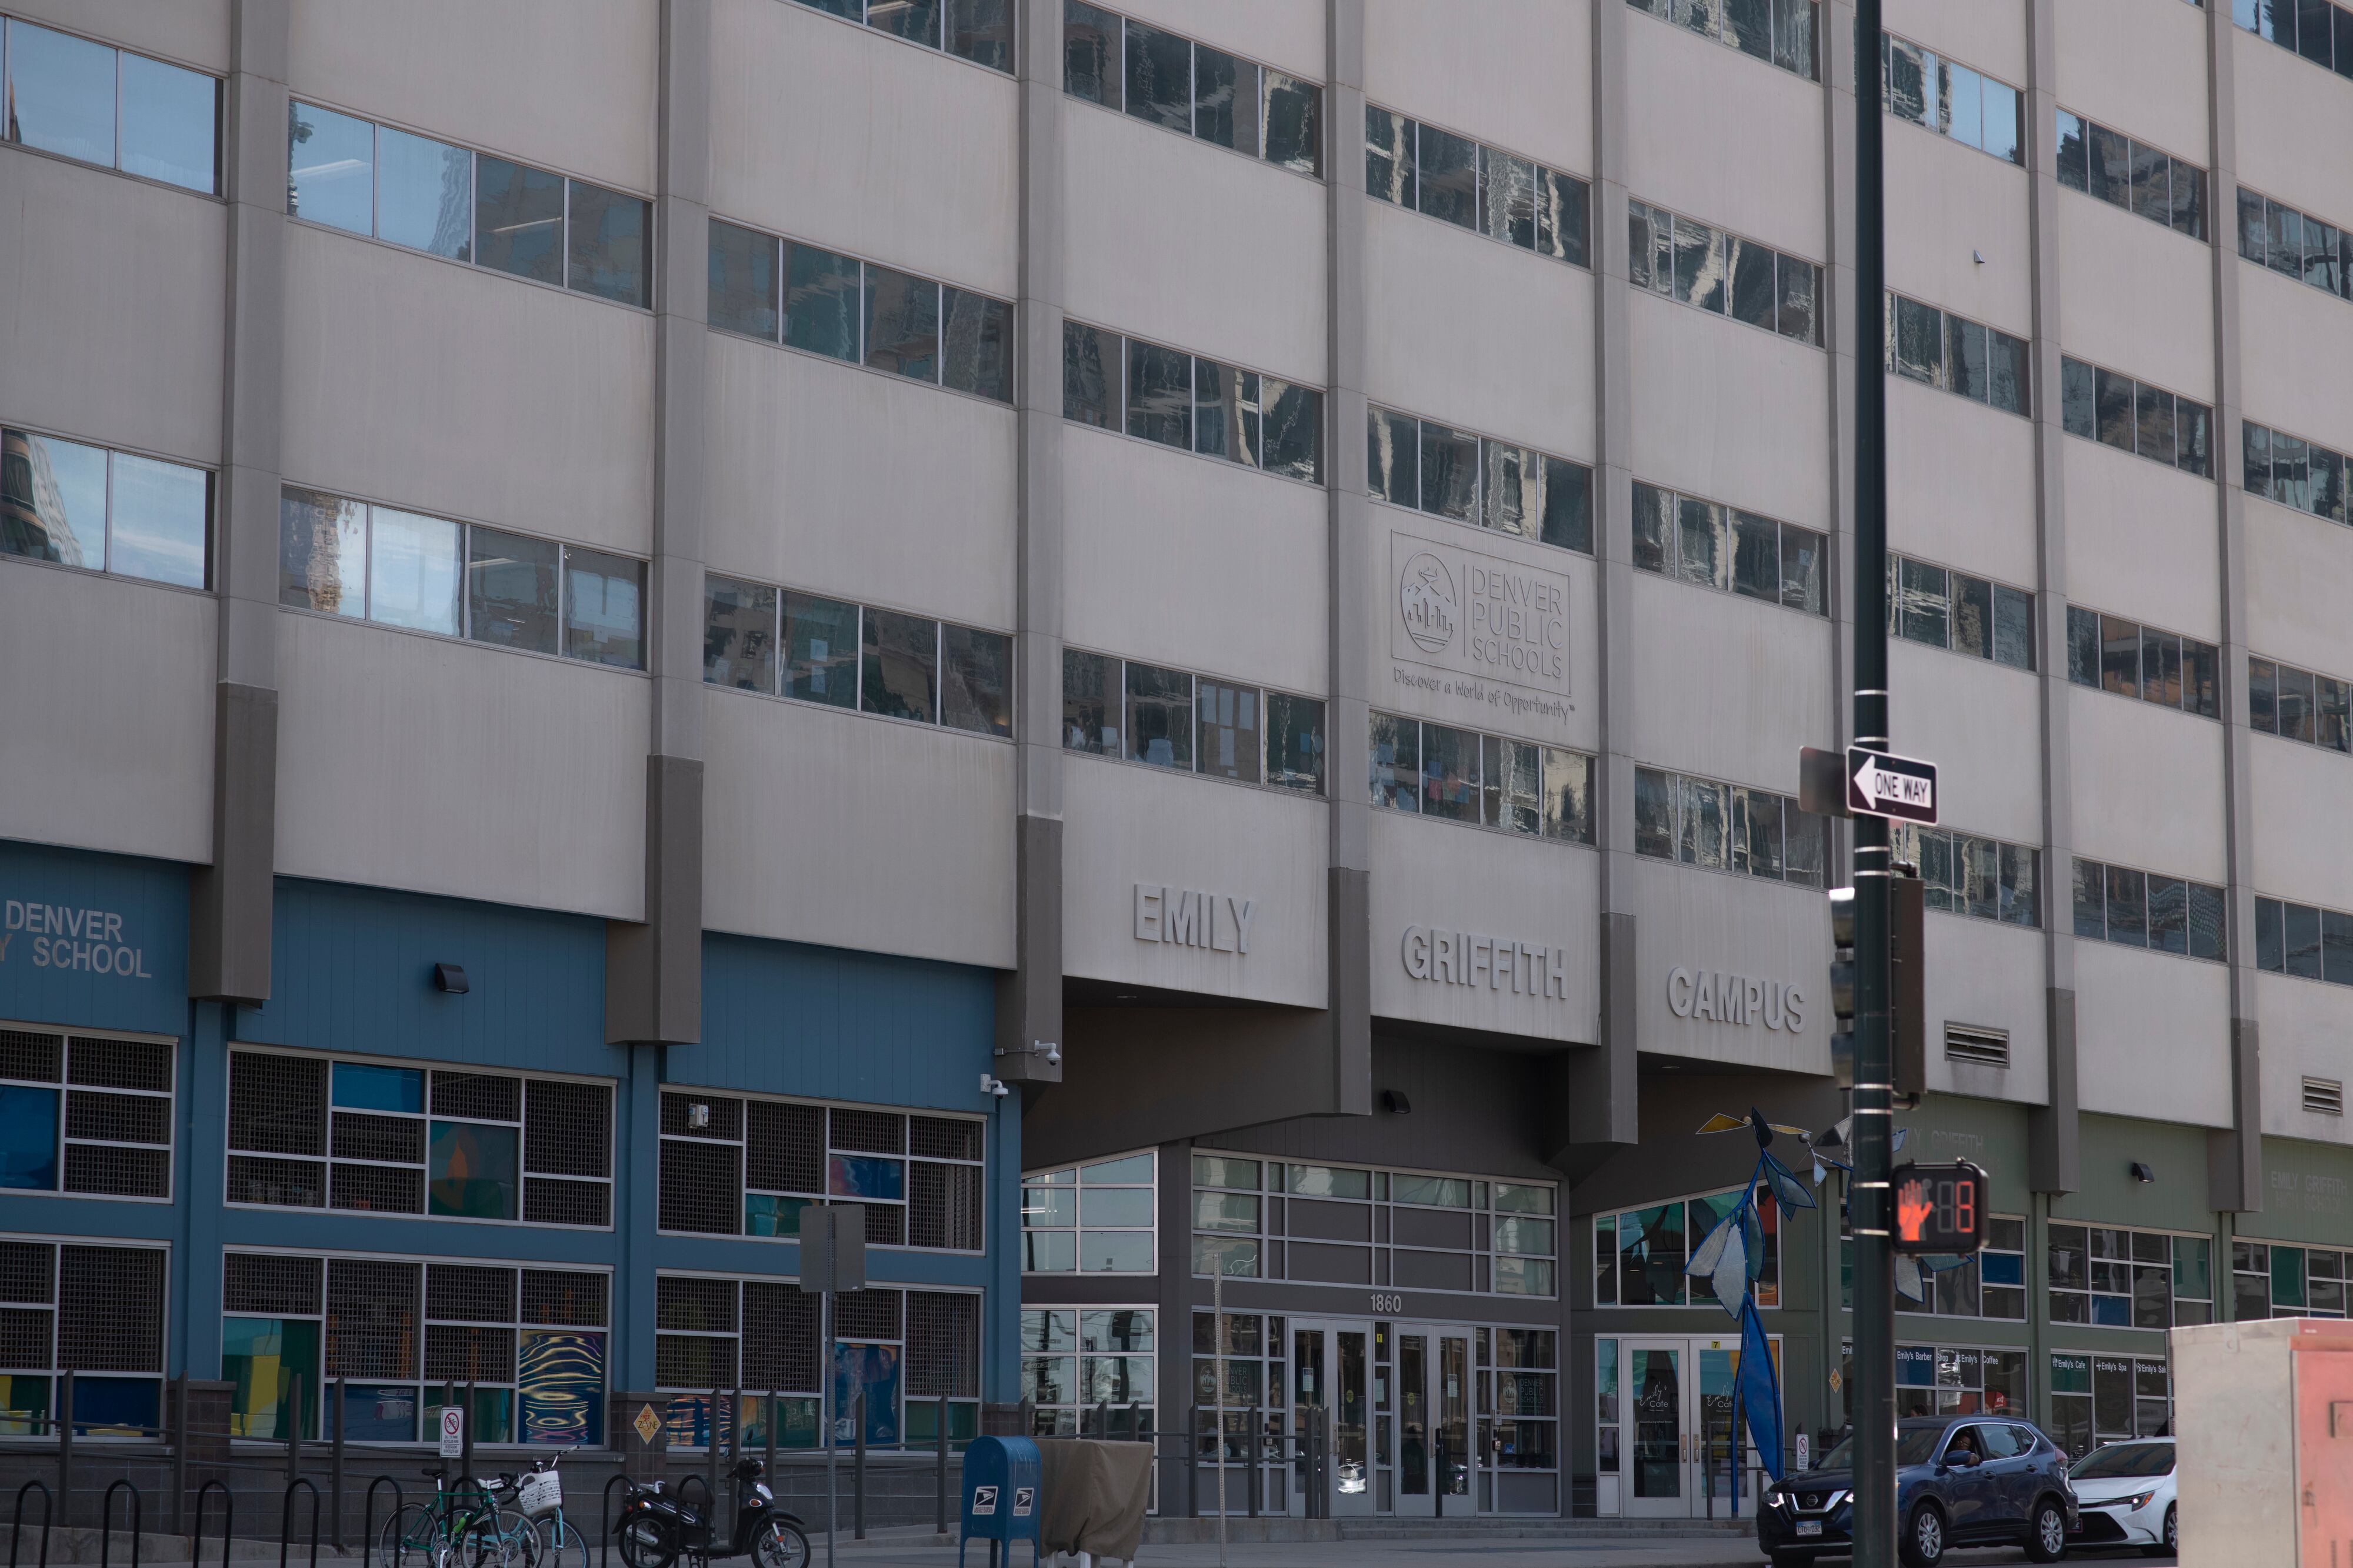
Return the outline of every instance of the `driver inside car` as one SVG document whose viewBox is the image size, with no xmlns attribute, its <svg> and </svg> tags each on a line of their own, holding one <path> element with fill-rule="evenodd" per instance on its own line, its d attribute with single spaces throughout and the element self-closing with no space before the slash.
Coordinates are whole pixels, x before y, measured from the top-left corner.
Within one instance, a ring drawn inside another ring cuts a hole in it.
<svg viewBox="0 0 2353 1568">
<path fill-rule="evenodd" d="M 1975 1427 L 1966 1427 L 1957 1434 L 1946 1455 L 1946 1464 L 1958 1467 L 1981 1462 L 1985 1457 L 1979 1447 Z"/>
</svg>

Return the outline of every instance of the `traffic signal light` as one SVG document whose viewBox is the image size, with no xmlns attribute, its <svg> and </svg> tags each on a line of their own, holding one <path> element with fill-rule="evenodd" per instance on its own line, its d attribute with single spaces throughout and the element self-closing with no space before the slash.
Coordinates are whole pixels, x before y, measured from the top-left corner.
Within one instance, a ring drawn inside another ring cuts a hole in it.
<svg viewBox="0 0 2353 1568">
<path fill-rule="evenodd" d="M 1896 1251 L 1913 1254 L 1968 1254 L 1980 1249 L 1990 1193 L 1984 1170 L 1968 1161 L 1943 1164 L 1905 1164 L 1891 1173 L 1894 1204 L 1892 1239 Z"/>
<path fill-rule="evenodd" d="M 1890 1015 L 1893 1088 L 1897 1096 L 1919 1097 L 1926 1089 L 1925 957 L 1924 885 L 1915 873 L 1900 868 L 1890 879 Z M 1857 1008 L 1856 915 L 1853 888 L 1830 889 L 1833 951 L 1830 979 L 1834 1078 L 1841 1088 L 1852 1088 L 1854 1080 L 1853 1021 Z"/>
</svg>

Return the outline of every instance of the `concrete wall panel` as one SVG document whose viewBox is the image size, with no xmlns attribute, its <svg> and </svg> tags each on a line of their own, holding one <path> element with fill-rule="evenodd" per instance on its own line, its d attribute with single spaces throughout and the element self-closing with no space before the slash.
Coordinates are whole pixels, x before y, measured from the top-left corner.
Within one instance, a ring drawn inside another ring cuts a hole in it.
<svg viewBox="0 0 2353 1568">
<path fill-rule="evenodd" d="M 2070 687 L 2075 852 L 2093 858 L 2221 885 L 2224 879 L 2223 731 L 2218 723 L 2100 690 Z M 2071 875 L 2068 868 L 2052 868 L 2055 877 Z"/>
<path fill-rule="evenodd" d="M 2338 676 L 2353 675 L 2353 653 L 2346 647 L 2344 606 L 2353 600 L 2353 536 L 2342 526 L 2284 506 L 2252 500 L 2246 504 L 2245 561 L 2252 652 Z"/>
<path fill-rule="evenodd" d="M 2343 146 L 2353 140 L 2353 103 L 2329 82 L 2317 66 L 2260 38 L 2242 33 L 2233 38 L 2239 176 L 2247 184 L 2333 224 L 2353 223 L 2353 171 L 2340 160 L 2315 155 L 2315 149 Z M 2202 101 L 2202 93 L 2180 106 L 2185 113 Z M 2110 4 L 2130 6 L 2134 0 L 2110 0 Z"/>
<path fill-rule="evenodd" d="M 1761 602 L 1636 573 L 1633 582 L 1634 704 L 1625 744 L 1640 763 L 1795 794 L 1800 745 L 1830 745 L 1834 738 L 1829 622 Z"/>
<path fill-rule="evenodd" d="M 1826 187 L 1820 173 L 1824 96 L 1818 85 L 1748 58 L 1732 47 L 1651 16 L 1629 16 L 1625 30 L 1630 117 L 1634 124 L 1625 148 L 1629 195 L 1818 262 L 1826 256 Z"/>
<path fill-rule="evenodd" d="M 9 11 L 20 18 L 53 26 L 175 63 L 219 74 L 230 68 L 230 0 L 191 0 L 162 6 L 141 0 L 12 0 Z"/>
<path fill-rule="evenodd" d="M 1591 79 L 1592 36 L 1591 0 L 1550 5 L 1544 0 L 1496 0 L 1472 6 L 1432 6 L 1417 0 L 1368 0 L 1365 9 L 1365 87 L 1373 103 L 1588 178 L 1592 174 L 1591 118 L 1585 85 Z"/>
<path fill-rule="evenodd" d="M 2298 742 L 2260 735 L 2251 739 L 2250 782 L 2253 804 L 2252 882 L 2263 894 L 2343 910 L 2353 901 L 2353 836 L 2346 830 L 2344 804 L 2353 767 L 2343 755 Z"/>
<path fill-rule="evenodd" d="M 2068 537 L 2066 595 L 2068 602 L 2219 644 L 2221 637 L 2221 603 L 2216 580 L 2220 545 L 2211 482 L 2094 442 L 2066 438 L 2062 458 Z"/>
<path fill-rule="evenodd" d="M 1643 293 L 1628 305 L 1629 353 L 1633 366 L 1632 464 L 1637 477 L 1816 529 L 1828 529 L 1831 506 L 1830 464 L 1829 359 L 1822 352 L 1659 295 Z"/>
<path fill-rule="evenodd" d="M 1885 29 L 2022 89 L 2027 72 L 2028 37 L 2024 7 L 2018 0 L 1987 0 L 1963 6 L 1944 5 L 1936 0 L 1893 0 L 1884 10 Z"/>
<path fill-rule="evenodd" d="M 1328 79 L 1324 7 L 1315 0 L 1124 0 L 1119 9 L 1133 17 L 1322 83 Z"/>
<path fill-rule="evenodd" d="M 1636 1001 L 1638 1037 L 1642 1051 L 1767 1070 L 1825 1074 L 1831 1069 L 1830 1038 L 1834 1025 L 1826 982 L 1830 954 L 1828 905 L 1820 890 L 1642 859 L 1632 879 L 1641 913 Z M 1695 989 L 1702 975 L 1710 978 L 1710 994 L 1725 989 L 1741 992 L 1739 1015 L 1703 1005 Z M 1769 993 L 1780 987 L 1779 1027 L 1771 1001 L 1751 1013 L 1746 982 Z M 1798 1027 L 1791 1029 L 1786 996 L 1792 986 L 1801 998 Z M 1736 977 L 1727 989 L 1715 977 Z"/>
<path fill-rule="evenodd" d="M 1896 291 L 2024 338 L 2031 335 L 2031 302 L 2027 173 L 2022 169 L 1950 138 L 1892 118 L 1887 121 L 1887 278 Z"/>
<path fill-rule="evenodd" d="M 2265 1134 L 2342 1145 L 2353 1142 L 2353 1132 L 2344 1116 L 2304 1110 L 2302 1101 L 2303 1079 L 2307 1076 L 2343 1084 L 2353 1072 L 2344 1043 L 2353 1033 L 2353 990 L 2305 978 L 2265 973 L 2256 978 L 2257 1006 L 2262 1019 L 2262 1068 L 2263 1130 Z"/>
<path fill-rule="evenodd" d="M 2063 107 L 2202 164 L 2211 163 L 2206 107 L 2208 95 L 2205 21 L 2197 9 L 2185 5 L 2178 12 L 2129 0 L 2070 0 L 2052 8 L 2059 69 L 2055 93 Z M 2245 86 L 2240 89 L 2242 140 L 2248 106 Z M 2259 51 L 2246 39 L 2236 51 L 2242 57 Z M 1939 11 L 1975 11 L 1980 7 L 1935 6 Z"/>
<path fill-rule="evenodd" d="M 2211 404 L 2214 401 L 2211 258 L 2210 247 L 2123 208 L 2072 189 L 2059 192 L 2057 233 L 2063 344 L 2066 354 Z M 2235 222 L 2234 205 L 2210 210 L 2210 223 Z"/>
<path fill-rule="evenodd" d="M 2079 1096 L 2082 1110 L 2212 1127 L 2228 1127 L 2232 1115 L 2229 1067 L 2229 974 L 2223 964 L 2088 942 L 2077 944 Z"/>
<path fill-rule="evenodd" d="M 2048 1037 L 2042 934 L 2035 931 L 1977 918 L 1932 911 L 1926 917 L 1926 1081 L 1931 1090 L 2040 1105 L 2048 1100 Z M 2007 1069 L 1950 1061 L 1945 1054 L 1944 1037 L 1947 1023 L 2008 1030 L 2011 1063 Z"/>
<path fill-rule="evenodd" d="M 1895 751 L 1933 755 L 1939 762 L 1940 820 L 1946 826 L 2031 845 L 2043 839 L 2039 683 L 2032 675 L 2001 665 L 1897 639 L 1890 642 L 1892 726 Z"/>
<path fill-rule="evenodd" d="M 1890 378 L 1888 397 L 1889 542 L 1892 550 L 2031 589 L 2038 580 L 2033 426 L 2026 419 L 1908 381 Z"/>
<path fill-rule="evenodd" d="M 2353 387 L 2332 370 L 2353 355 L 2353 306 L 2318 289 L 2242 261 L 2232 262 L 2241 271 L 2241 353 L 2250 369 L 2245 394 L 2245 418 L 2341 451 L 2353 447 Z M 2239 462 L 2242 454 L 2233 451 L 2230 460 Z"/>
</svg>

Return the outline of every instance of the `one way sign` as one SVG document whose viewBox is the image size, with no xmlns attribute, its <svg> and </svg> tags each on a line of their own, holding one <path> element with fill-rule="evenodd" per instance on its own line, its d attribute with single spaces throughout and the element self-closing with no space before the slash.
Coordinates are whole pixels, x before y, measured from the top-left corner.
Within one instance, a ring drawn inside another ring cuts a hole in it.
<svg viewBox="0 0 2353 1568">
<path fill-rule="evenodd" d="M 1930 762 L 1897 756 L 1858 747 L 1850 747 L 1846 753 L 1847 803 L 1850 811 L 1932 826 L 1937 821 L 1936 767 Z"/>
</svg>

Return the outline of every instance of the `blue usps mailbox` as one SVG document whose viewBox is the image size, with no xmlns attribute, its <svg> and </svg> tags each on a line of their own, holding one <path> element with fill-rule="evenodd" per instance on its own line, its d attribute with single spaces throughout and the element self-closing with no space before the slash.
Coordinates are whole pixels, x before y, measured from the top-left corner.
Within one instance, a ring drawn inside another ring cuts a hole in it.
<svg viewBox="0 0 2353 1568">
<path fill-rule="evenodd" d="M 1032 1542 L 1033 1565 L 1039 1561 L 1040 1458 L 1036 1444 L 1029 1438 L 982 1436 L 965 1449 L 963 1469 L 964 1502 L 958 1563 L 963 1568 L 965 1543 L 978 1538 L 991 1542 L 991 1563 L 997 1561 L 996 1542 L 1006 1542 L 1002 1568 L 1011 1568 L 1010 1542 L 1025 1537 Z"/>
</svg>

